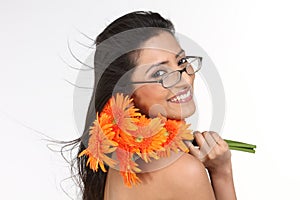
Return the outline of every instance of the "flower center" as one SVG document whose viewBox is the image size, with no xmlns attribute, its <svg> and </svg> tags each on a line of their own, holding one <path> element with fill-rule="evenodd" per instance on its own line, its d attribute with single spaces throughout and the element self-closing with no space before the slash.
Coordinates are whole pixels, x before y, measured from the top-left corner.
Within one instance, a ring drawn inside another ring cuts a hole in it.
<svg viewBox="0 0 300 200">
<path fill-rule="evenodd" d="M 142 142 L 143 140 L 143 136 L 139 136 L 134 140 L 137 142 Z"/>
</svg>

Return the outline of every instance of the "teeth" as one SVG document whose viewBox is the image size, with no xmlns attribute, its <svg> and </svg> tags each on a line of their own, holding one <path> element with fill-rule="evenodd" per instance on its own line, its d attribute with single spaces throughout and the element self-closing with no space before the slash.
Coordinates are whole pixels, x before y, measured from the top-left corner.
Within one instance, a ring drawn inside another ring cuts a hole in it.
<svg viewBox="0 0 300 200">
<path fill-rule="evenodd" d="M 177 96 L 169 100 L 172 102 L 177 102 L 181 100 L 183 100 L 191 95 L 191 91 L 189 90 L 187 93 Z"/>
</svg>

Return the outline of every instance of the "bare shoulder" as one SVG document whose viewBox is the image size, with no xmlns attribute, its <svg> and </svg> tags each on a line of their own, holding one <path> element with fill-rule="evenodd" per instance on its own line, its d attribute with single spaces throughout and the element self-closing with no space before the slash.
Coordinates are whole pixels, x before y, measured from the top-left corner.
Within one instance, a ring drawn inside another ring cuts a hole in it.
<svg viewBox="0 0 300 200">
<path fill-rule="evenodd" d="M 139 199 L 142 195 L 144 200 L 161 199 L 165 199 L 180 200 L 184 199 L 195 200 L 203 199 L 208 200 L 215 200 L 213 190 L 204 166 L 200 160 L 189 154 L 183 153 L 177 160 L 168 165 L 166 165 L 158 170 L 151 171 L 144 173 L 138 174 L 142 181 L 142 182 L 138 187 L 128 188 L 124 186 L 123 181 L 117 170 L 111 169 L 109 170 L 109 174 L 107 178 L 106 189 L 107 199 L 113 200 L 114 199 Z"/>
<path fill-rule="evenodd" d="M 168 185 L 168 190 L 171 190 L 174 195 L 171 199 L 191 199 L 189 200 L 204 199 L 211 200 L 215 199 L 212 187 L 207 174 L 205 167 L 201 161 L 188 153 L 184 153 L 178 160 L 164 170 L 161 171 L 161 173 L 165 173 L 164 176 L 168 176 L 163 180 L 163 185 Z"/>
</svg>

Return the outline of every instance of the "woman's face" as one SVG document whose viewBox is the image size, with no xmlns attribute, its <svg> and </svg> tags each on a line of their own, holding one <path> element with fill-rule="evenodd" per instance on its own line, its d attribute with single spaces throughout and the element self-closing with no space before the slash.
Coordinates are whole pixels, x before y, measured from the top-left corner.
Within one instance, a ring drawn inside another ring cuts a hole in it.
<svg viewBox="0 0 300 200">
<path fill-rule="evenodd" d="M 155 117 L 159 113 L 169 118 L 176 119 L 183 119 L 192 115 L 195 111 L 195 104 L 193 98 L 193 86 L 195 75 L 189 75 L 183 71 L 181 79 L 177 84 L 169 88 L 165 88 L 159 83 L 153 83 L 133 84 L 134 90 L 132 96 L 134 99 L 135 106 L 140 109 L 141 112 L 151 117 Z M 163 74 L 171 72 L 175 70 L 179 70 L 183 68 L 184 59 L 186 55 L 174 37 L 169 32 L 161 32 L 160 34 L 151 38 L 144 43 L 137 62 L 137 66 L 132 75 L 131 81 L 147 81 L 160 80 Z"/>
</svg>

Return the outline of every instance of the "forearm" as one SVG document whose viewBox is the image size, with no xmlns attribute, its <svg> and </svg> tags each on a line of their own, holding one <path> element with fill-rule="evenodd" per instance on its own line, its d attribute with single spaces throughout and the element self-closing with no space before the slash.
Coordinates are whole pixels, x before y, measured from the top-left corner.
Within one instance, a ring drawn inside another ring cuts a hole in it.
<svg viewBox="0 0 300 200">
<path fill-rule="evenodd" d="M 216 199 L 217 200 L 235 200 L 237 199 L 234 186 L 232 168 L 230 164 L 230 168 L 227 169 L 221 172 L 209 172 L 211 180 L 211 182 L 214 192 Z"/>
</svg>

